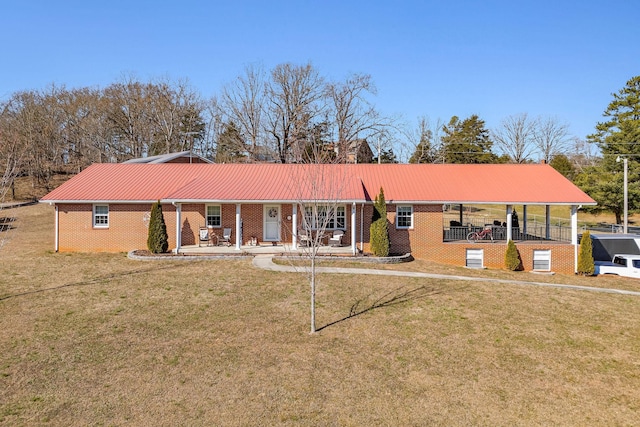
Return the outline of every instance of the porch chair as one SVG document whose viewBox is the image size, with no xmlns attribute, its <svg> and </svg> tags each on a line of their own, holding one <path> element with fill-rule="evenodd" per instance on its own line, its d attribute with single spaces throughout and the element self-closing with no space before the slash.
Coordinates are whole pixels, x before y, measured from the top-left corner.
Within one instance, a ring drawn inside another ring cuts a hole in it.
<svg viewBox="0 0 640 427">
<path fill-rule="evenodd" d="M 209 233 L 207 227 L 201 227 L 203 226 L 199 227 L 198 236 L 198 246 L 200 247 L 203 242 L 206 242 L 208 247 L 209 245 L 209 240 L 210 242 Z"/>
<path fill-rule="evenodd" d="M 223 234 L 218 240 L 218 244 L 220 245 L 231 246 L 231 240 L 230 242 L 232 230 L 231 228 L 224 228 L 223 230 Z"/>
<path fill-rule="evenodd" d="M 328 245 L 331 246 L 341 246 L 342 244 L 341 240 L 344 235 L 344 231 L 342 230 L 334 230 L 333 234 L 328 240 Z"/>
</svg>

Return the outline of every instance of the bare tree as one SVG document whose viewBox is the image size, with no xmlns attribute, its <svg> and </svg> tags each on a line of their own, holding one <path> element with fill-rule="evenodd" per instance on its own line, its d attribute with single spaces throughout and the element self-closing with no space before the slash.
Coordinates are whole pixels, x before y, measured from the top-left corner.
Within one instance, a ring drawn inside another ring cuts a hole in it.
<svg viewBox="0 0 640 427">
<path fill-rule="evenodd" d="M 393 120 L 381 116 L 374 106 L 367 100 L 367 94 L 376 95 L 376 89 L 371 80 L 371 76 L 366 74 L 352 74 L 344 82 L 328 83 L 326 90 L 331 108 L 330 114 L 336 130 L 336 150 L 341 161 L 345 162 L 349 152 L 354 150 L 357 152 L 358 148 L 357 144 L 361 141 L 375 139 L 380 133 L 384 132 L 393 125 Z"/>
<path fill-rule="evenodd" d="M 104 90 L 103 94 L 107 102 L 108 111 L 107 116 L 110 126 L 112 135 L 111 140 L 111 146 L 117 157 L 117 161 L 141 157 L 149 153 L 149 148 L 153 143 L 153 131 L 147 107 L 147 96 L 146 85 L 131 77 L 126 77 L 123 82 L 112 84 Z"/>
<path fill-rule="evenodd" d="M 219 138 L 224 129 L 224 113 L 217 97 L 212 97 L 209 101 L 204 103 L 202 113 L 204 125 L 203 133 L 201 138 L 197 140 L 197 144 L 194 148 L 194 151 L 206 158 L 214 159 L 216 155 L 216 149 Z"/>
<path fill-rule="evenodd" d="M 597 146 L 593 143 L 587 142 L 577 137 L 573 137 L 570 142 L 571 147 L 568 149 L 569 153 L 568 157 L 577 171 L 582 172 L 586 167 L 596 166 L 601 159 L 597 153 L 599 151 Z"/>
<path fill-rule="evenodd" d="M 443 160 L 439 152 L 440 150 L 440 140 L 442 129 L 445 123 L 438 119 L 433 125 L 428 117 L 423 116 L 419 118 L 417 129 L 406 132 L 404 134 L 409 143 L 408 151 L 412 153 L 409 158 L 409 163 L 436 163 Z"/>
<path fill-rule="evenodd" d="M 154 135 L 156 139 L 149 149 L 149 155 L 161 154 L 192 149 L 194 137 L 199 135 L 204 130 L 201 121 L 201 115 L 202 105 L 197 95 L 189 86 L 188 82 L 184 80 L 173 83 L 165 79 L 153 84 L 146 85 L 147 101 L 146 107 L 150 120 L 154 126 Z"/>
<path fill-rule="evenodd" d="M 502 121 L 499 127 L 492 132 L 492 136 L 495 143 L 503 153 L 509 156 L 513 163 L 524 163 L 530 160 L 533 153 L 536 147 L 536 140 L 535 138 L 537 126 L 537 121 L 533 121 L 529 119 L 527 113 L 523 113 L 515 116 L 509 116 Z"/>
<path fill-rule="evenodd" d="M 266 87 L 268 102 L 266 127 L 275 145 L 275 150 L 281 163 L 297 162 L 303 153 L 308 130 L 316 117 L 320 115 L 324 108 L 322 103 L 324 84 L 323 80 L 311 64 L 300 66 L 287 63 L 276 66 L 271 73 L 271 78 Z"/>
<path fill-rule="evenodd" d="M 564 152 L 568 146 L 568 125 L 559 121 L 556 117 L 547 117 L 538 119 L 533 137 L 536 146 L 541 155 L 541 159 L 549 163 L 554 154 Z"/>
<path fill-rule="evenodd" d="M 296 199 L 296 205 L 301 217 L 295 226 L 301 242 L 299 246 L 303 257 L 310 263 L 302 268 L 306 274 L 310 285 L 310 332 L 314 334 L 317 330 L 316 323 L 316 291 L 318 283 L 318 277 L 316 268 L 320 249 L 330 233 L 336 230 L 347 230 L 347 214 L 348 206 L 340 203 L 346 188 L 349 184 L 348 165 L 336 161 L 334 156 L 334 162 L 328 162 L 326 154 L 322 145 L 318 144 L 307 150 L 307 156 L 304 164 L 296 165 L 291 169 L 293 187 L 289 189 Z"/>
<path fill-rule="evenodd" d="M 244 69 L 245 74 L 237 78 L 233 83 L 228 85 L 222 90 L 221 101 L 231 122 L 235 123 L 241 133 L 246 139 L 245 148 L 251 161 L 257 160 L 259 153 L 259 148 L 262 144 L 262 136 L 264 131 L 265 95 L 265 74 L 262 68 L 251 64 Z"/>
<path fill-rule="evenodd" d="M 12 118 L 9 112 L 6 104 L 0 106 L 0 174 L 0 214 L 4 209 L 4 205 L 7 199 L 7 195 L 10 189 L 13 191 L 15 179 L 18 173 L 22 155 L 25 151 L 21 144 L 18 132 L 15 126 L 16 122 Z M 8 217 L 4 215 L 0 215 L 0 250 L 8 242 L 10 234 L 12 218 Z M 13 197 L 16 197 L 14 192 Z"/>
</svg>

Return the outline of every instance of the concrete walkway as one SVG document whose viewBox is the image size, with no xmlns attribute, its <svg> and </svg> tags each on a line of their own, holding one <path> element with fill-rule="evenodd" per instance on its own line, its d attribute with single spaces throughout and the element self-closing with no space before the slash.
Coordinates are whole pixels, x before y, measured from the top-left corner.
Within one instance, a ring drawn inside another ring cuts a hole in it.
<svg viewBox="0 0 640 427">
<path fill-rule="evenodd" d="M 514 280 L 493 279 L 477 277 L 414 272 L 405 271 L 383 270 L 356 268 L 318 267 L 315 270 L 320 273 L 380 275 L 385 276 L 394 276 L 451 280 L 483 282 L 492 282 L 497 283 L 535 286 L 574 290 L 627 295 L 640 296 L 640 292 L 607 288 L 600 288 L 583 286 Z M 266 270 L 282 272 L 303 272 L 306 270 L 302 267 L 297 267 L 274 264 L 272 255 L 258 255 L 253 258 L 253 265 L 258 268 Z"/>
</svg>

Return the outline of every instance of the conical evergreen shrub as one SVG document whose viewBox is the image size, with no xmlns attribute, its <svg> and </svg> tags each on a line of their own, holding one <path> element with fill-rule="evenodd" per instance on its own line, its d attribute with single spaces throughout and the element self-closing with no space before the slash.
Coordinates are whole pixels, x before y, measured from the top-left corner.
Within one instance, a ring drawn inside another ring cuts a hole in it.
<svg viewBox="0 0 640 427">
<path fill-rule="evenodd" d="M 388 227 L 386 211 L 386 203 L 382 186 L 379 194 L 376 198 L 374 204 L 374 210 L 372 218 L 372 222 L 370 228 L 370 243 L 371 251 L 375 256 L 382 257 L 389 256 L 390 244 L 388 232 Z"/>
<path fill-rule="evenodd" d="M 159 201 L 154 203 L 152 207 L 148 230 L 147 249 L 153 253 L 163 253 L 167 251 L 168 247 L 168 236 L 161 205 Z"/>
<path fill-rule="evenodd" d="M 585 231 L 582 236 L 580 243 L 579 251 L 578 256 L 578 264 L 577 273 L 583 275 L 593 275 L 595 271 L 595 266 L 593 256 L 593 249 L 592 242 L 589 231 Z"/>
<path fill-rule="evenodd" d="M 522 269 L 522 264 L 519 253 L 515 244 L 513 240 L 509 240 L 507 245 L 507 249 L 505 255 L 505 264 L 506 268 L 512 271 L 518 271 Z"/>
</svg>

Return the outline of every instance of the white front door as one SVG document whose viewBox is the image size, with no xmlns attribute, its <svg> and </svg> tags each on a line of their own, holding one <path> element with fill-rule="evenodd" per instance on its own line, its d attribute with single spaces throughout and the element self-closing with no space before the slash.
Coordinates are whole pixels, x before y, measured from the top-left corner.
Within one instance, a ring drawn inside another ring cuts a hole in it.
<svg viewBox="0 0 640 427">
<path fill-rule="evenodd" d="M 280 205 L 264 205 L 264 232 L 263 241 L 280 241 Z"/>
</svg>

